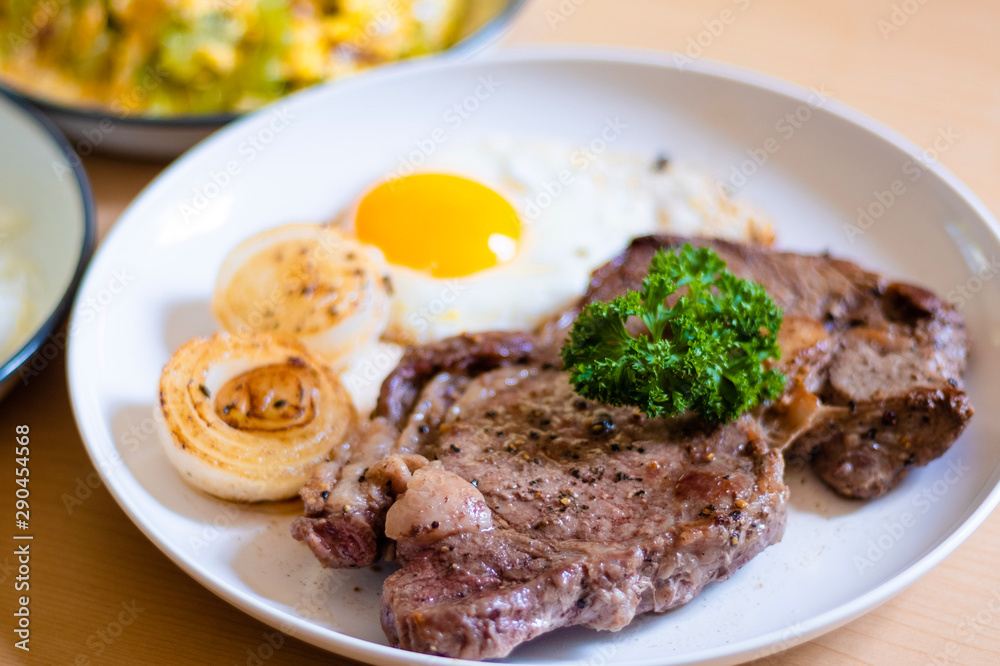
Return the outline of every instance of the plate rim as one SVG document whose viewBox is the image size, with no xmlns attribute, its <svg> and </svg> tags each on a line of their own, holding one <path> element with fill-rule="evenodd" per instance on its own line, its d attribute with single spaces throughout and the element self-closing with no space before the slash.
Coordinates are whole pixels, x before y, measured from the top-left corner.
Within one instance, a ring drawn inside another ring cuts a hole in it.
<svg viewBox="0 0 1000 666">
<path fill-rule="evenodd" d="M 336 87 L 320 86 L 297 92 L 242 118 L 195 146 L 154 179 L 121 214 L 122 219 L 157 189 L 168 186 L 171 180 L 217 141 L 222 142 L 280 104 L 305 103 L 312 95 L 349 94 L 352 87 L 374 86 L 415 72 L 481 67 L 488 63 L 593 64 L 636 65 L 675 71 L 687 71 L 769 91 L 798 102 L 809 103 L 809 88 L 751 69 L 708 59 L 691 60 L 680 53 L 632 48 L 580 45 L 532 45 L 505 47 L 503 51 L 472 60 L 445 59 L 396 63 L 355 79 L 339 82 Z M 246 593 L 216 578 L 193 559 L 171 550 L 157 531 L 140 520 L 113 478 L 94 456 L 98 453 L 87 438 L 89 420 L 82 407 L 86 396 L 74 389 L 79 345 L 71 338 L 67 352 L 67 377 L 74 417 L 87 453 L 112 496 L 138 528 L 170 559 L 195 580 L 228 603 L 272 627 L 335 654 L 372 663 L 437 666 L 472 665 L 484 662 L 414 653 L 322 628 L 283 611 L 263 605 Z M 786 635 L 792 627 L 771 632 L 754 639 L 701 650 L 673 660 L 648 659 L 625 662 L 630 666 L 653 666 L 657 664 L 730 664 L 783 651 L 842 626 L 887 601 L 937 566 L 978 528 L 1000 503 L 1000 466 L 993 473 L 994 482 L 976 508 L 935 547 L 920 556 L 905 569 L 864 594 L 795 627 L 792 637 Z M 914 159 L 923 150 L 913 141 L 870 116 L 832 97 L 822 109 L 844 120 Z M 1000 243 L 1000 222 L 971 189 L 937 160 L 926 168 L 972 209 L 994 238 Z M 526 662 L 524 666 L 551 666 L 551 662 Z M 117 223 L 105 238 L 110 241 L 120 229 Z M 91 273 L 89 269 L 79 293 L 83 294 Z M 771 653 L 766 650 L 778 644 L 780 648 Z M 75 321 L 76 304 L 70 321 Z"/>
</svg>

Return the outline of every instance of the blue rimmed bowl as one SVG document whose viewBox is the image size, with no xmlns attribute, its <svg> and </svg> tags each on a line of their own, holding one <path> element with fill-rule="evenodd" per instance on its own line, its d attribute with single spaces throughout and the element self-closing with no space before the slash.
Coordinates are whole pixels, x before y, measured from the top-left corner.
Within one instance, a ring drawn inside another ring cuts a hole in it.
<svg viewBox="0 0 1000 666">
<path fill-rule="evenodd" d="M 0 251 L 6 259 L 7 279 L 16 279 L 20 274 L 28 277 L 30 307 L 25 324 L 0 360 L 0 399 L 18 384 L 29 384 L 66 345 L 65 337 L 54 333 L 70 303 L 96 241 L 96 220 L 90 185 L 76 155 L 68 142 L 51 121 L 30 106 L 0 94 L 0 209 L 6 210 L 5 219 L 18 218 L 20 223 L 0 230 Z"/>
</svg>

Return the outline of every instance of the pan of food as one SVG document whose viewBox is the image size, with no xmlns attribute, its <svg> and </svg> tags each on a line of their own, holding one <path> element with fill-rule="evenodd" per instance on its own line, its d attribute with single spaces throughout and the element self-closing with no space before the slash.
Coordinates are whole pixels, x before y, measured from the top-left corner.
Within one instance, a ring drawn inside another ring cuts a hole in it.
<svg viewBox="0 0 1000 666">
<path fill-rule="evenodd" d="M 439 54 L 467 57 L 499 37 L 524 0 L 357 0 L 334 4 L 317 0 L 195 0 L 191 2 L 86 0 L 82 2 L 17 0 L 0 5 L 0 32 L 8 36 L 0 46 L 0 89 L 38 107 L 67 134 L 78 153 L 85 156 L 97 152 L 155 160 L 172 159 L 208 134 L 237 117 L 305 87 L 349 77 L 383 64 Z"/>
</svg>

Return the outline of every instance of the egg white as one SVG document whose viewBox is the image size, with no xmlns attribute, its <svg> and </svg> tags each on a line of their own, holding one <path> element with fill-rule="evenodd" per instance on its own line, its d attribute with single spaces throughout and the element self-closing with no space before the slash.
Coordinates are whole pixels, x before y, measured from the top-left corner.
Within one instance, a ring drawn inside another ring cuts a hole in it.
<svg viewBox="0 0 1000 666">
<path fill-rule="evenodd" d="M 393 292 L 387 338 L 402 343 L 420 343 L 472 331 L 530 329 L 577 298 L 586 288 L 592 271 L 621 252 L 634 237 L 659 232 L 720 236 L 740 240 L 761 240 L 769 230 L 750 210 L 734 205 L 714 180 L 698 171 L 674 166 L 655 169 L 656 154 L 640 155 L 609 152 L 596 156 L 573 145 L 542 141 L 495 139 L 479 143 L 445 144 L 421 166 L 420 172 L 456 174 L 480 182 L 503 196 L 517 210 L 521 221 L 521 234 L 513 258 L 469 276 L 437 279 L 425 272 L 389 264 Z"/>
</svg>

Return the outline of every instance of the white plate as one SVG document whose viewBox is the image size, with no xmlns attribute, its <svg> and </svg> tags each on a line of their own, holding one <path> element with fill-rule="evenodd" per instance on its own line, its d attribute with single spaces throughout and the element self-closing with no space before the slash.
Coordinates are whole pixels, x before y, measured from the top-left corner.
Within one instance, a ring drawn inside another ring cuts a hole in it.
<svg viewBox="0 0 1000 666">
<path fill-rule="evenodd" d="M 773 215 L 782 248 L 839 255 L 954 296 L 960 284 L 976 292 L 963 308 L 975 347 L 967 384 L 978 413 L 965 434 L 943 459 L 914 472 L 886 498 L 868 503 L 842 501 L 805 474 L 791 474 L 791 513 L 785 537 L 727 581 L 666 615 L 641 618 L 617 635 L 580 629 L 557 631 L 520 647 L 509 659 L 519 663 L 730 663 L 790 647 L 854 618 L 913 582 L 964 540 L 998 502 L 1000 392 L 1000 280 L 996 280 L 997 222 L 959 181 L 933 162 L 914 168 L 921 149 L 850 109 L 791 85 L 721 65 L 698 63 L 679 69 L 667 55 L 563 50 L 515 54 L 489 61 L 396 66 L 334 87 L 307 91 L 227 128 L 175 164 L 137 199 L 104 242 L 85 279 L 75 313 L 67 368 L 75 414 L 90 455 L 116 499 L 147 536 L 193 577 L 231 603 L 270 624 L 337 653 L 378 664 L 443 664 L 444 659 L 387 648 L 377 615 L 382 573 L 323 571 L 305 546 L 290 539 L 288 526 L 298 506 L 238 507 L 211 499 L 181 484 L 161 452 L 152 417 L 161 367 L 182 341 L 217 330 L 207 305 L 222 257 L 243 238 L 281 222 L 328 219 L 365 186 L 442 134 L 448 142 L 471 141 L 497 133 L 544 136 L 585 144 L 598 137 L 609 118 L 628 125 L 613 147 L 624 151 L 658 149 L 731 181 L 734 168 L 750 173 L 741 193 Z M 890 194 L 897 179 L 895 199 L 861 235 L 850 237 L 843 226 Z M 455 128 L 447 110 L 462 103 L 477 107 Z M 82 303 L 111 301 L 91 322 Z"/>
</svg>

